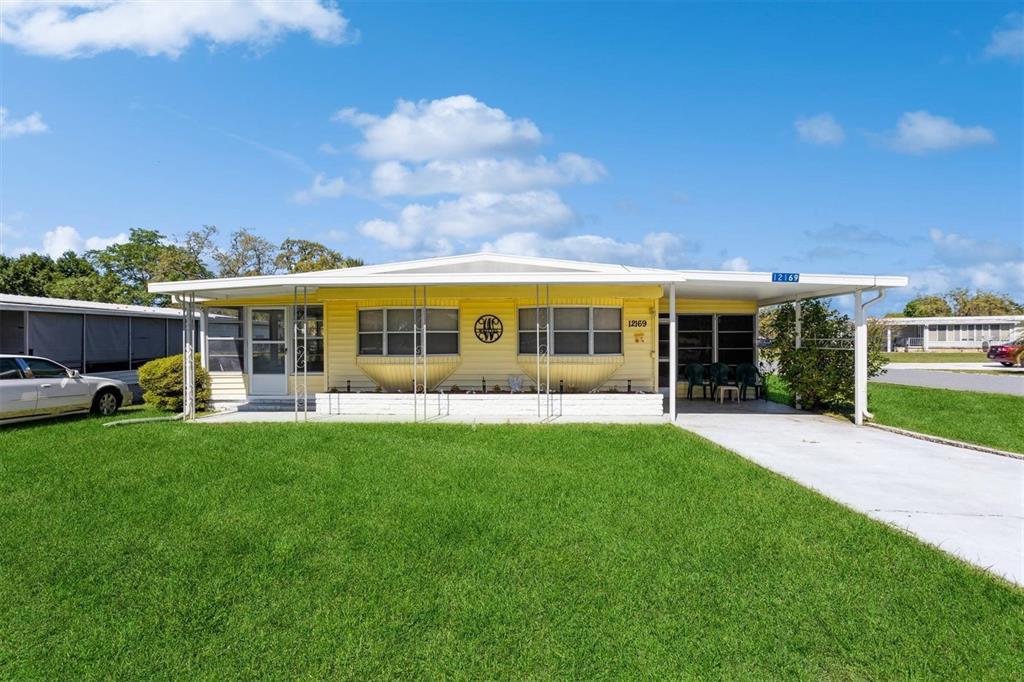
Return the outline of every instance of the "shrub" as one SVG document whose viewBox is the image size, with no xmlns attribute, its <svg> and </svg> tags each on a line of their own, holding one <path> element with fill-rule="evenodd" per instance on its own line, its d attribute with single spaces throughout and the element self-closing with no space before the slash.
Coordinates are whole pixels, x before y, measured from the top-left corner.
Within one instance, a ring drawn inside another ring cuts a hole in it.
<svg viewBox="0 0 1024 682">
<path fill-rule="evenodd" d="M 183 410 L 183 356 L 181 354 L 150 361 L 138 369 L 139 383 L 144 392 L 143 397 L 145 402 L 165 411 L 179 412 Z M 197 411 L 205 408 L 211 396 L 209 373 L 200 365 L 200 356 L 195 354 L 195 387 Z"/>
<path fill-rule="evenodd" d="M 854 354 L 852 348 L 853 326 L 849 317 L 835 310 L 826 302 L 819 300 L 801 301 L 801 333 L 803 341 L 799 349 L 795 347 L 795 307 L 791 304 L 782 305 L 761 317 L 761 333 L 771 341 L 771 346 L 762 352 L 762 357 L 777 364 L 777 373 L 794 395 L 799 395 L 801 407 L 811 410 L 850 410 L 854 401 Z M 868 377 L 879 375 L 886 362 L 883 353 L 879 326 L 869 324 Z"/>
</svg>

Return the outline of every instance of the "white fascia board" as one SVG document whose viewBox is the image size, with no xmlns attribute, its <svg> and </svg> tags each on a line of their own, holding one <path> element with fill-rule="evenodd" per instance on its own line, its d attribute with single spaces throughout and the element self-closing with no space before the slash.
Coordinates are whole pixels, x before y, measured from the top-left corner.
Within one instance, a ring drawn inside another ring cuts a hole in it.
<svg viewBox="0 0 1024 682">
<path fill-rule="evenodd" d="M 304 286 L 315 287 L 374 287 L 446 285 L 453 286 L 461 285 L 568 284 L 662 284 L 668 282 L 682 282 L 686 280 L 675 273 L 624 272 L 620 273 L 556 273 L 468 273 L 456 275 L 441 273 L 427 273 L 353 276 L 319 275 L 313 273 L 300 278 L 292 276 L 276 276 L 150 283 L 149 291 L 155 293 L 179 293 L 196 292 L 208 297 L 213 292 L 237 289 L 250 289 Z"/>
<path fill-rule="evenodd" d="M 55 312 L 73 314 L 97 314 L 121 316 L 180 318 L 182 315 L 181 311 L 173 308 L 166 308 L 125 304 L 117 304 L 67 299 L 48 299 L 44 297 L 30 297 L 10 295 L 2 295 L 0 299 L 0 309 L 39 312 Z"/>
</svg>

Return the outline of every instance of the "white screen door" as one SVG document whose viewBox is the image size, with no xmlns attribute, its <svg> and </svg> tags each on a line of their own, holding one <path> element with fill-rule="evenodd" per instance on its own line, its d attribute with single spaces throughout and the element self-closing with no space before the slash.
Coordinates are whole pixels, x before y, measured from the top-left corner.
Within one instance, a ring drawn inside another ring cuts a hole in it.
<svg viewBox="0 0 1024 682">
<path fill-rule="evenodd" d="M 257 308 L 251 310 L 251 368 L 249 393 L 256 395 L 285 395 L 288 389 L 287 372 L 286 317 L 284 308 Z"/>
</svg>

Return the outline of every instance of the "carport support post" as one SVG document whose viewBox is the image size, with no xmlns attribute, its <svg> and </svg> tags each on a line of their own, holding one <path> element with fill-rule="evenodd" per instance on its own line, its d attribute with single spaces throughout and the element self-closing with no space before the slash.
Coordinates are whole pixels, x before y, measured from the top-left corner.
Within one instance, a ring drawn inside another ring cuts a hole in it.
<svg viewBox="0 0 1024 682">
<path fill-rule="evenodd" d="M 184 296 L 182 301 L 183 315 L 183 420 L 195 419 L 195 388 L 194 364 L 195 294 L 191 293 Z"/>
<path fill-rule="evenodd" d="M 678 367 L 677 356 L 678 348 L 676 298 L 676 287 L 674 282 L 669 284 L 669 391 L 668 395 L 670 419 L 674 424 L 677 414 L 677 371 Z"/>
<path fill-rule="evenodd" d="M 855 380 L 855 425 L 862 425 L 864 414 L 866 410 L 867 368 L 867 332 L 864 307 L 862 300 L 862 292 L 858 290 L 855 294 L 855 334 L 854 338 Z"/>
<path fill-rule="evenodd" d="M 855 382 L 855 411 L 854 420 L 856 425 L 862 425 L 865 417 L 872 418 L 867 405 L 868 393 L 868 378 L 867 374 L 868 356 L 868 335 L 866 313 L 867 307 L 882 300 L 886 293 L 886 289 L 880 289 L 877 296 L 865 302 L 863 300 L 862 291 L 855 291 L 855 332 L 854 336 Z"/>
</svg>

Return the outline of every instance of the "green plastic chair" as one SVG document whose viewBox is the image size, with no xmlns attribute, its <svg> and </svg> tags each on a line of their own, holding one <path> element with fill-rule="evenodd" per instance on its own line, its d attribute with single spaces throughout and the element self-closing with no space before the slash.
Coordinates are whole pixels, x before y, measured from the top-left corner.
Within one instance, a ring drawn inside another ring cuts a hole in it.
<svg viewBox="0 0 1024 682">
<path fill-rule="evenodd" d="M 718 362 L 710 364 L 710 382 L 712 398 L 716 395 L 717 389 L 720 386 L 735 385 L 736 382 L 731 378 L 731 374 L 728 366 L 723 363 Z"/>
<path fill-rule="evenodd" d="M 741 399 L 746 400 L 747 388 L 753 388 L 755 393 L 755 399 L 763 396 L 767 400 L 767 395 L 764 389 L 764 385 L 759 370 L 752 363 L 743 363 L 737 366 L 736 375 L 739 382 L 740 392 Z"/>
<path fill-rule="evenodd" d="M 707 393 L 708 383 L 705 376 L 705 370 L 703 365 L 699 363 L 691 363 L 685 366 L 685 373 L 687 380 L 687 399 L 692 400 L 693 398 L 692 394 L 695 385 L 701 386 L 702 391 L 702 397 L 707 400 Z"/>
</svg>

